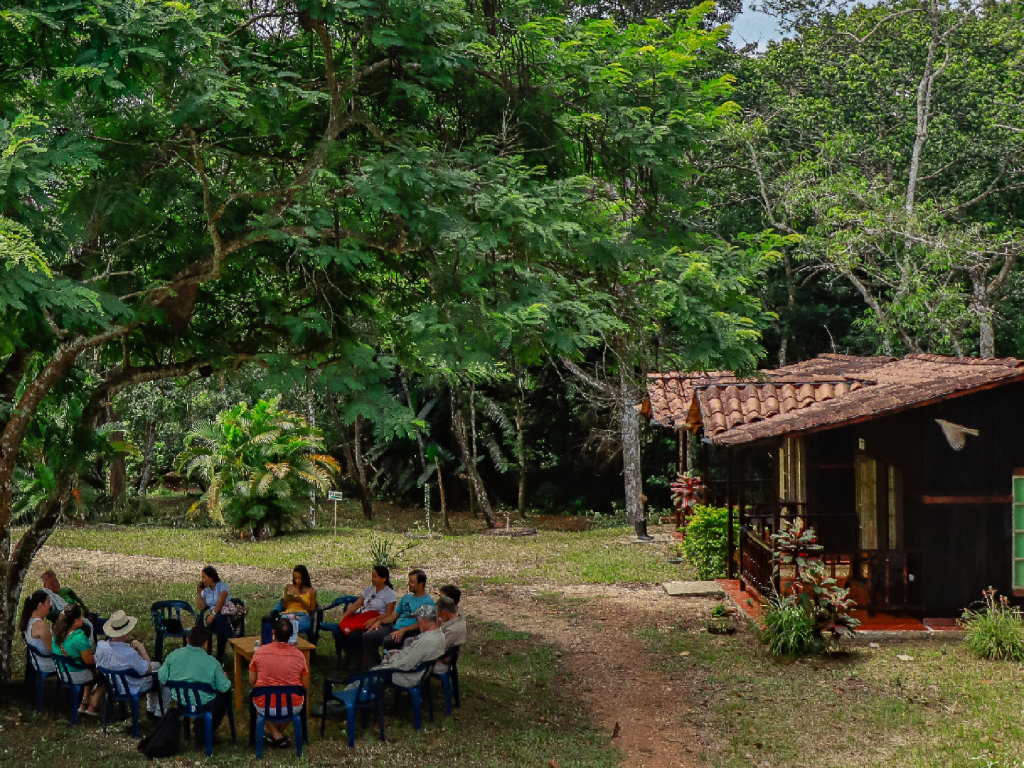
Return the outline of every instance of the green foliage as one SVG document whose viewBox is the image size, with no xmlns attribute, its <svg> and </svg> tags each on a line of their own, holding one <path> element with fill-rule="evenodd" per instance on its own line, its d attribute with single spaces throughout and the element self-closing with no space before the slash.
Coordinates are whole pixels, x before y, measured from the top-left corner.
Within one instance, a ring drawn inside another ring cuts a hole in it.
<svg viewBox="0 0 1024 768">
<path fill-rule="evenodd" d="M 764 628 L 759 637 L 773 655 L 795 658 L 824 652 L 826 646 L 821 635 L 816 629 L 814 617 L 802 607 L 788 600 L 775 599 L 771 599 L 762 617 Z"/>
<path fill-rule="evenodd" d="M 727 572 L 728 540 L 728 509 L 724 507 L 715 507 L 698 504 L 693 509 L 688 519 L 682 544 L 683 555 L 694 568 L 699 579 L 706 580 L 724 577 Z M 734 517 L 734 537 L 738 536 L 738 525 Z"/>
<path fill-rule="evenodd" d="M 185 440 L 185 450 L 176 457 L 176 466 L 188 476 L 197 475 L 206 485 L 206 490 L 192 509 L 205 508 L 212 519 L 226 523 L 238 531 L 249 531 L 253 534 L 276 533 L 294 523 L 298 513 L 308 501 L 310 491 L 326 492 L 331 486 L 331 475 L 340 468 L 334 459 L 321 453 L 323 443 L 320 431 L 310 427 L 301 415 L 279 408 L 279 397 L 268 401 L 261 400 L 251 407 L 243 402 L 219 414 L 215 422 L 202 425 L 189 433 Z"/>
<path fill-rule="evenodd" d="M 816 555 L 823 548 L 818 543 L 813 529 L 805 527 L 803 519 L 798 517 L 791 522 L 785 522 L 780 532 L 772 535 L 774 550 L 774 575 L 776 579 L 784 578 L 782 567 L 787 566 L 793 569 L 793 576 L 782 596 L 775 596 L 769 604 L 769 612 L 773 609 L 784 610 L 785 616 L 778 619 L 783 627 L 803 627 L 794 623 L 790 609 L 800 612 L 807 618 L 816 641 L 813 646 L 806 646 L 808 654 L 837 649 L 841 641 L 852 638 L 861 622 L 848 613 L 856 604 L 849 596 L 849 590 L 838 586 L 837 581 L 829 576 L 822 562 Z"/>
<path fill-rule="evenodd" d="M 402 554 L 418 545 L 418 541 L 403 547 L 398 540 L 375 532 L 371 532 L 369 546 L 371 566 L 382 566 L 392 569 L 399 565 Z"/>
<path fill-rule="evenodd" d="M 1024 617 L 1019 607 L 1012 606 L 1006 596 L 997 596 L 996 590 L 990 588 L 983 591 L 985 606 L 980 610 L 965 609 L 960 622 L 965 631 L 964 638 L 964 646 L 977 658 L 984 659 L 1013 661 L 1019 663 L 1024 662 Z"/>
</svg>

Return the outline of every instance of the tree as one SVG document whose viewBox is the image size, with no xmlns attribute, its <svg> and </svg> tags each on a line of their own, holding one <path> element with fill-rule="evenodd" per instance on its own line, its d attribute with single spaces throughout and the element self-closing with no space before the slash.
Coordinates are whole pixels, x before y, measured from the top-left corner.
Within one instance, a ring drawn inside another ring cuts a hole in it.
<svg viewBox="0 0 1024 768">
<path fill-rule="evenodd" d="M 916 0 L 851 9 L 814 3 L 775 3 L 776 10 L 788 13 L 796 38 L 775 46 L 743 70 L 748 80 L 745 124 L 731 134 L 733 153 L 716 159 L 749 181 L 737 195 L 755 195 L 762 207 L 759 223 L 802 238 L 793 253 L 811 273 L 848 282 L 863 300 L 862 326 L 883 350 L 931 351 L 994 356 L 999 308 L 1021 252 L 1021 236 L 1015 221 L 1024 182 L 1020 169 L 1024 136 L 1018 133 L 1024 85 L 1012 62 L 1024 41 L 1010 4 L 941 3 L 937 0 Z"/>
<path fill-rule="evenodd" d="M 268 401 L 262 400 L 251 407 L 243 402 L 219 414 L 215 422 L 202 425 L 188 434 L 185 440 L 185 449 L 176 459 L 176 467 L 189 476 L 196 474 L 204 481 L 206 490 L 189 512 L 204 507 L 214 521 L 228 523 L 236 530 L 260 537 L 276 534 L 291 525 L 304 504 L 303 497 L 311 490 L 325 493 L 331 486 L 331 474 L 341 469 L 335 459 L 322 453 L 323 445 L 322 433 L 309 425 L 302 415 L 279 408 L 279 397 Z"/>
</svg>

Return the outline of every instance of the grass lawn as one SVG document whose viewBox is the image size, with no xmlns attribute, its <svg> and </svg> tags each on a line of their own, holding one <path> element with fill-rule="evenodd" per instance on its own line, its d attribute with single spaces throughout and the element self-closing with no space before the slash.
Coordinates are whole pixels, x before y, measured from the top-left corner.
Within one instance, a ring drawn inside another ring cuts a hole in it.
<svg viewBox="0 0 1024 768">
<path fill-rule="evenodd" d="M 428 573 L 439 571 L 461 583 L 518 584 L 540 583 L 573 584 L 652 583 L 681 578 L 681 566 L 667 564 L 663 547 L 628 546 L 621 543 L 630 531 L 618 528 L 577 532 L 541 529 L 536 536 L 512 539 L 471 534 L 412 540 L 400 534 L 388 534 L 401 547 L 414 546 L 399 558 L 403 567 L 424 567 Z M 342 528 L 337 536 L 325 531 L 286 535 L 264 542 L 240 541 L 217 529 L 195 529 L 103 526 L 62 528 L 47 542 L 52 546 L 82 548 L 116 553 L 185 559 L 207 563 L 258 566 L 273 569 L 288 569 L 299 563 L 307 564 L 316 579 L 316 569 L 330 568 L 340 579 L 363 579 L 368 568 L 371 531 L 365 528 Z"/>
<path fill-rule="evenodd" d="M 1019 766 L 1024 752 L 1024 724 L 1021 719 L 1021 692 L 1024 688 L 1024 668 L 1017 664 L 976 660 L 965 651 L 957 634 L 937 639 L 880 642 L 878 649 L 859 643 L 850 654 L 792 662 L 771 659 L 749 630 L 727 637 L 700 633 L 697 627 L 675 627 L 671 633 L 651 632 L 644 635 L 666 667 L 690 675 L 694 696 L 689 717 L 704 728 L 718 733 L 715 748 L 703 756 L 714 766 L 766 766 L 802 768 L 811 765 L 914 767 L 958 766 Z M 913 661 L 900 661 L 896 655 L 912 656 Z"/>
<path fill-rule="evenodd" d="M 368 729 L 357 729 L 355 750 L 348 749 L 342 717 L 329 718 L 325 740 L 319 738 L 319 718 L 309 719 L 310 742 L 302 760 L 311 765 L 352 765 L 407 768 L 412 765 L 545 766 L 551 761 L 562 767 L 617 766 L 620 756 L 603 735 L 591 730 L 566 684 L 566 674 L 552 649 L 525 633 L 512 631 L 499 624 L 475 622 L 459 663 L 464 705 L 446 718 L 439 686 L 435 686 L 435 722 L 429 723 L 424 712 L 424 729 L 418 733 L 412 728 L 408 703 L 399 714 L 386 709 L 387 743 L 378 741 L 375 718 Z M 146 763 L 135 747 L 127 720 L 114 724 L 105 738 L 99 723 L 84 717 L 76 729 L 69 726 L 66 700 L 50 682 L 46 701 L 60 703 L 40 716 L 21 697 L 20 686 L 5 696 L 0 718 L 0 765 L 50 767 L 65 765 L 114 766 Z M 142 618 L 134 634 L 152 650 L 154 637 L 148 619 L 148 606 L 155 600 L 171 595 L 188 595 L 193 584 L 136 583 L 117 598 L 118 605 Z M 243 765 L 254 761 L 254 753 L 247 743 L 248 715 L 244 712 L 235 714 L 239 743 L 231 746 L 226 721 L 218 732 L 225 740 L 214 748 L 213 765 Z M 320 703 L 323 677 L 337 676 L 332 636 L 322 636 L 313 666 L 311 688 L 314 708 Z M 244 583 L 236 591 L 250 606 L 249 634 L 277 599 L 277 590 Z M 296 764 L 294 748 L 286 750 L 265 749 L 267 764 Z M 184 757 L 204 760 L 202 748 L 188 744 L 183 749 Z M 106 597 L 97 606 L 105 611 L 112 605 Z M 164 653 L 178 646 L 178 641 L 169 641 Z M 17 672 L 20 679 L 22 658 L 19 653 Z"/>
</svg>

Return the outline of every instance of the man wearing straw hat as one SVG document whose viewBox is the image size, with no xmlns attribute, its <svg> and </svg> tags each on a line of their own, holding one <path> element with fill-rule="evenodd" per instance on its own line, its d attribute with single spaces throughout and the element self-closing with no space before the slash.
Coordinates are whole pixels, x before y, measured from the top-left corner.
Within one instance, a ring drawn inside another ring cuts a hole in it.
<svg viewBox="0 0 1024 768">
<path fill-rule="evenodd" d="M 125 679 L 132 694 L 147 693 L 147 712 L 153 715 L 160 715 L 169 701 L 169 692 L 165 692 L 162 703 L 154 690 L 155 674 L 160 669 L 160 663 L 151 661 L 143 644 L 130 636 L 138 620 L 122 611 L 117 609 L 103 625 L 103 632 L 109 640 L 97 642 L 95 654 L 95 665 L 111 671 L 132 673 Z"/>
</svg>

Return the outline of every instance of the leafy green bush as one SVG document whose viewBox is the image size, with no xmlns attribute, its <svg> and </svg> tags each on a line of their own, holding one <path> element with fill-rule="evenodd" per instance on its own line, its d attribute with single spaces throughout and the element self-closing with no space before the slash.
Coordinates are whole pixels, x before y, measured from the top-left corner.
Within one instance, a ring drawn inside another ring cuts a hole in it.
<svg viewBox="0 0 1024 768">
<path fill-rule="evenodd" d="M 726 508 L 701 505 L 695 505 L 687 523 L 682 547 L 683 555 L 695 569 L 699 579 L 704 580 L 725 577 L 727 569 L 728 545 L 727 538 L 728 512 Z M 738 541 L 738 525 L 734 517 L 734 541 Z"/>
<path fill-rule="evenodd" d="M 1024 662 L 1024 618 L 1019 608 L 1010 605 L 1006 596 L 997 597 L 996 589 L 991 588 L 983 591 L 986 607 L 980 611 L 965 610 L 960 624 L 965 628 L 964 642 L 969 651 L 978 658 L 985 659 Z"/>
<path fill-rule="evenodd" d="M 252 408 L 243 402 L 219 414 L 215 422 L 203 424 L 188 434 L 185 440 L 185 450 L 175 459 L 177 468 L 190 476 L 197 473 L 206 483 L 206 490 L 189 512 L 204 506 L 213 520 L 227 523 L 236 530 L 259 536 L 274 534 L 289 526 L 308 503 L 310 490 L 325 491 L 330 487 L 330 476 L 339 469 L 336 459 L 318 452 L 323 450 L 322 432 L 309 426 L 303 416 L 278 408 L 279 397 L 269 401 L 261 400 Z"/>
<path fill-rule="evenodd" d="M 826 648 L 820 632 L 816 629 L 814 616 L 798 604 L 792 601 L 780 599 L 776 596 L 769 604 L 763 617 L 764 628 L 761 634 L 761 639 L 773 654 L 778 656 L 799 657 L 823 652 Z"/>
<path fill-rule="evenodd" d="M 398 541 L 387 536 L 380 535 L 376 532 L 372 532 L 370 540 L 370 552 L 371 566 L 382 566 L 392 570 L 398 565 L 400 556 L 411 548 L 418 546 L 418 542 L 402 547 Z"/>
</svg>

